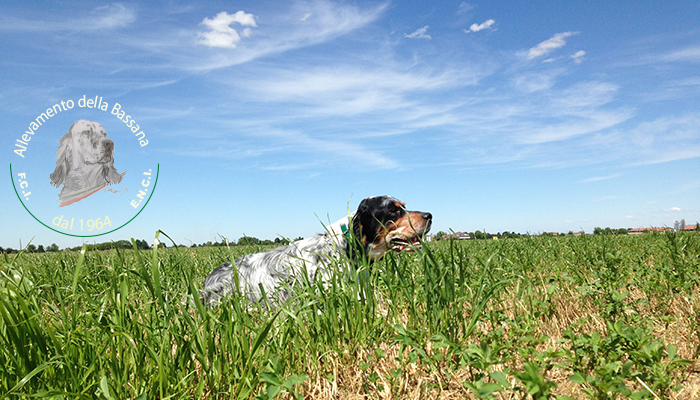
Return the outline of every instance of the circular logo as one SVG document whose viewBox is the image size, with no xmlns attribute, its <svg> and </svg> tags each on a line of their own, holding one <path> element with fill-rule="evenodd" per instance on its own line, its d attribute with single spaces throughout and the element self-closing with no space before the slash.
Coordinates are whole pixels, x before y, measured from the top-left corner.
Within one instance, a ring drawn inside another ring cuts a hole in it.
<svg viewBox="0 0 700 400">
<path fill-rule="evenodd" d="M 120 103 L 107 101 L 100 96 L 89 98 L 85 95 L 79 99 L 62 100 L 39 114 L 36 119 L 28 122 L 26 131 L 18 135 L 13 145 L 13 160 L 10 165 L 13 186 L 19 200 L 30 215 L 47 228 L 66 235 L 80 237 L 94 237 L 114 232 L 131 222 L 143 210 L 153 194 L 158 180 L 159 166 L 150 155 L 151 144 L 143 126 L 139 125 L 139 117 L 130 115 Z"/>
</svg>

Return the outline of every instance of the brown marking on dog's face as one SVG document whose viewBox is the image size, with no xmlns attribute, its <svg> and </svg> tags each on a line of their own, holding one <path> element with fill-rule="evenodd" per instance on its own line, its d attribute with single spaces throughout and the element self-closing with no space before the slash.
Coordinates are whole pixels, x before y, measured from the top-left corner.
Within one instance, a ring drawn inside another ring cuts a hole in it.
<svg viewBox="0 0 700 400">
<path fill-rule="evenodd" d="M 429 230 L 432 218 L 431 214 L 427 213 L 405 210 L 405 203 L 389 196 L 369 197 L 362 201 L 355 216 L 355 234 L 360 240 L 365 249 L 365 253 L 373 260 L 379 258 L 390 250 L 400 251 L 407 250 L 419 244 L 419 238 Z"/>
</svg>

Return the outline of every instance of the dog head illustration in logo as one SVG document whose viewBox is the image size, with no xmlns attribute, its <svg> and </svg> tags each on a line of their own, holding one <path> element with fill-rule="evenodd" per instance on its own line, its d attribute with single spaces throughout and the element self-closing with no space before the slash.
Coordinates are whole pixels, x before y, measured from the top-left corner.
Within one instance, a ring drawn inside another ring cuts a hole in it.
<svg viewBox="0 0 700 400">
<path fill-rule="evenodd" d="M 70 127 L 69 132 L 60 139 L 57 154 L 55 171 L 50 174 L 51 184 L 59 188 L 62 183 L 63 187 L 58 198 L 62 200 L 61 207 L 74 203 L 87 197 L 109 184 L 113 183 L 117 184 L 121 182 L 124 173 L 120 174 L 114 166 L 114 142 L 107 138 L 107 134 L 101 123 L 84 120 L 78 120 Z"/>
</svg>

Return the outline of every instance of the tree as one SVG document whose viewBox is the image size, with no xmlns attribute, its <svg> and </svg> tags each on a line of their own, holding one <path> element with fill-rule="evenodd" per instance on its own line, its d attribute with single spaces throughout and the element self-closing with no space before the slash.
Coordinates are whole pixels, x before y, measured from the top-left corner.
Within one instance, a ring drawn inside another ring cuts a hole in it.
<svg viewBox="0 0 700 400">
<path fill-rule="evenodd" d="M 58 252 L 59 250 L 59 248 L 57 244 L 53 243 L 47 248 L 48 253 L 49 252 Z"/>
<path fill-rule="evenodd" d="M 279 245 L 287 245 L 291 242 L 288 239 L 284 238 L 277 237 L 274 241 L 274 244 Z"/>
<path fill-rule="evenodd" d="M 261 242 L 259 238 L 245 236 L 240 238 L 237 242 L 238 245 L 260 245 Z"/>
</svg>

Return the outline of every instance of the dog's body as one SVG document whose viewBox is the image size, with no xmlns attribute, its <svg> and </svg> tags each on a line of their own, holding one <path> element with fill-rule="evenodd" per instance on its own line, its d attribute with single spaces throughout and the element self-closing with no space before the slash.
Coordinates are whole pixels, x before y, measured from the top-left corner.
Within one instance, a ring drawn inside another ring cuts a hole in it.
<svg viewBox="0 0 700 400">
<path fill-rule="evenodd" d="M 55 170 L 50 176 L 52 185 L 59 187 L 63 184 L 63 188 L 59 197 L 63 200 L 105 184 L 121 182 L 122 177 L 114 166 L 114 142 L 106 137 L 106 132 L 100 123 L 84 120 L 78 120 L 70 127 L 69 132 L 60 139 L 57 153 Z"/>
<path fill-rule="evenodd" d="M 201 294 L 203 303 L 209 307 L 218 304 L 222 298 L 234 292 L 237 277 L 240 291 L 252 302 L 257 302 L 262 298 L 261 286 L 272 301 L 284 301 L 290 297 L 289 288 L 300 280 L 304 270 L 311 280 L 316 279 L 326 280 L 330 276 L 332 263 L 345 257 L 356 262 L 361 258 L 367 259 L 371 262 L 381 257 L 390 250 L 403 251 L 419 244 L 419 238 L 430 229 L 432 217 L 429 213 L 406 211 L 404 203 L 390 196 L 364 198 L 356 212 L 328 226 L 325 233 L 316 235 L 267 252 L 250 254 L 235 260 L 235 268 L 228 262 L 216 268 L 204 281 L 204 288 Z"/>
</svg>

